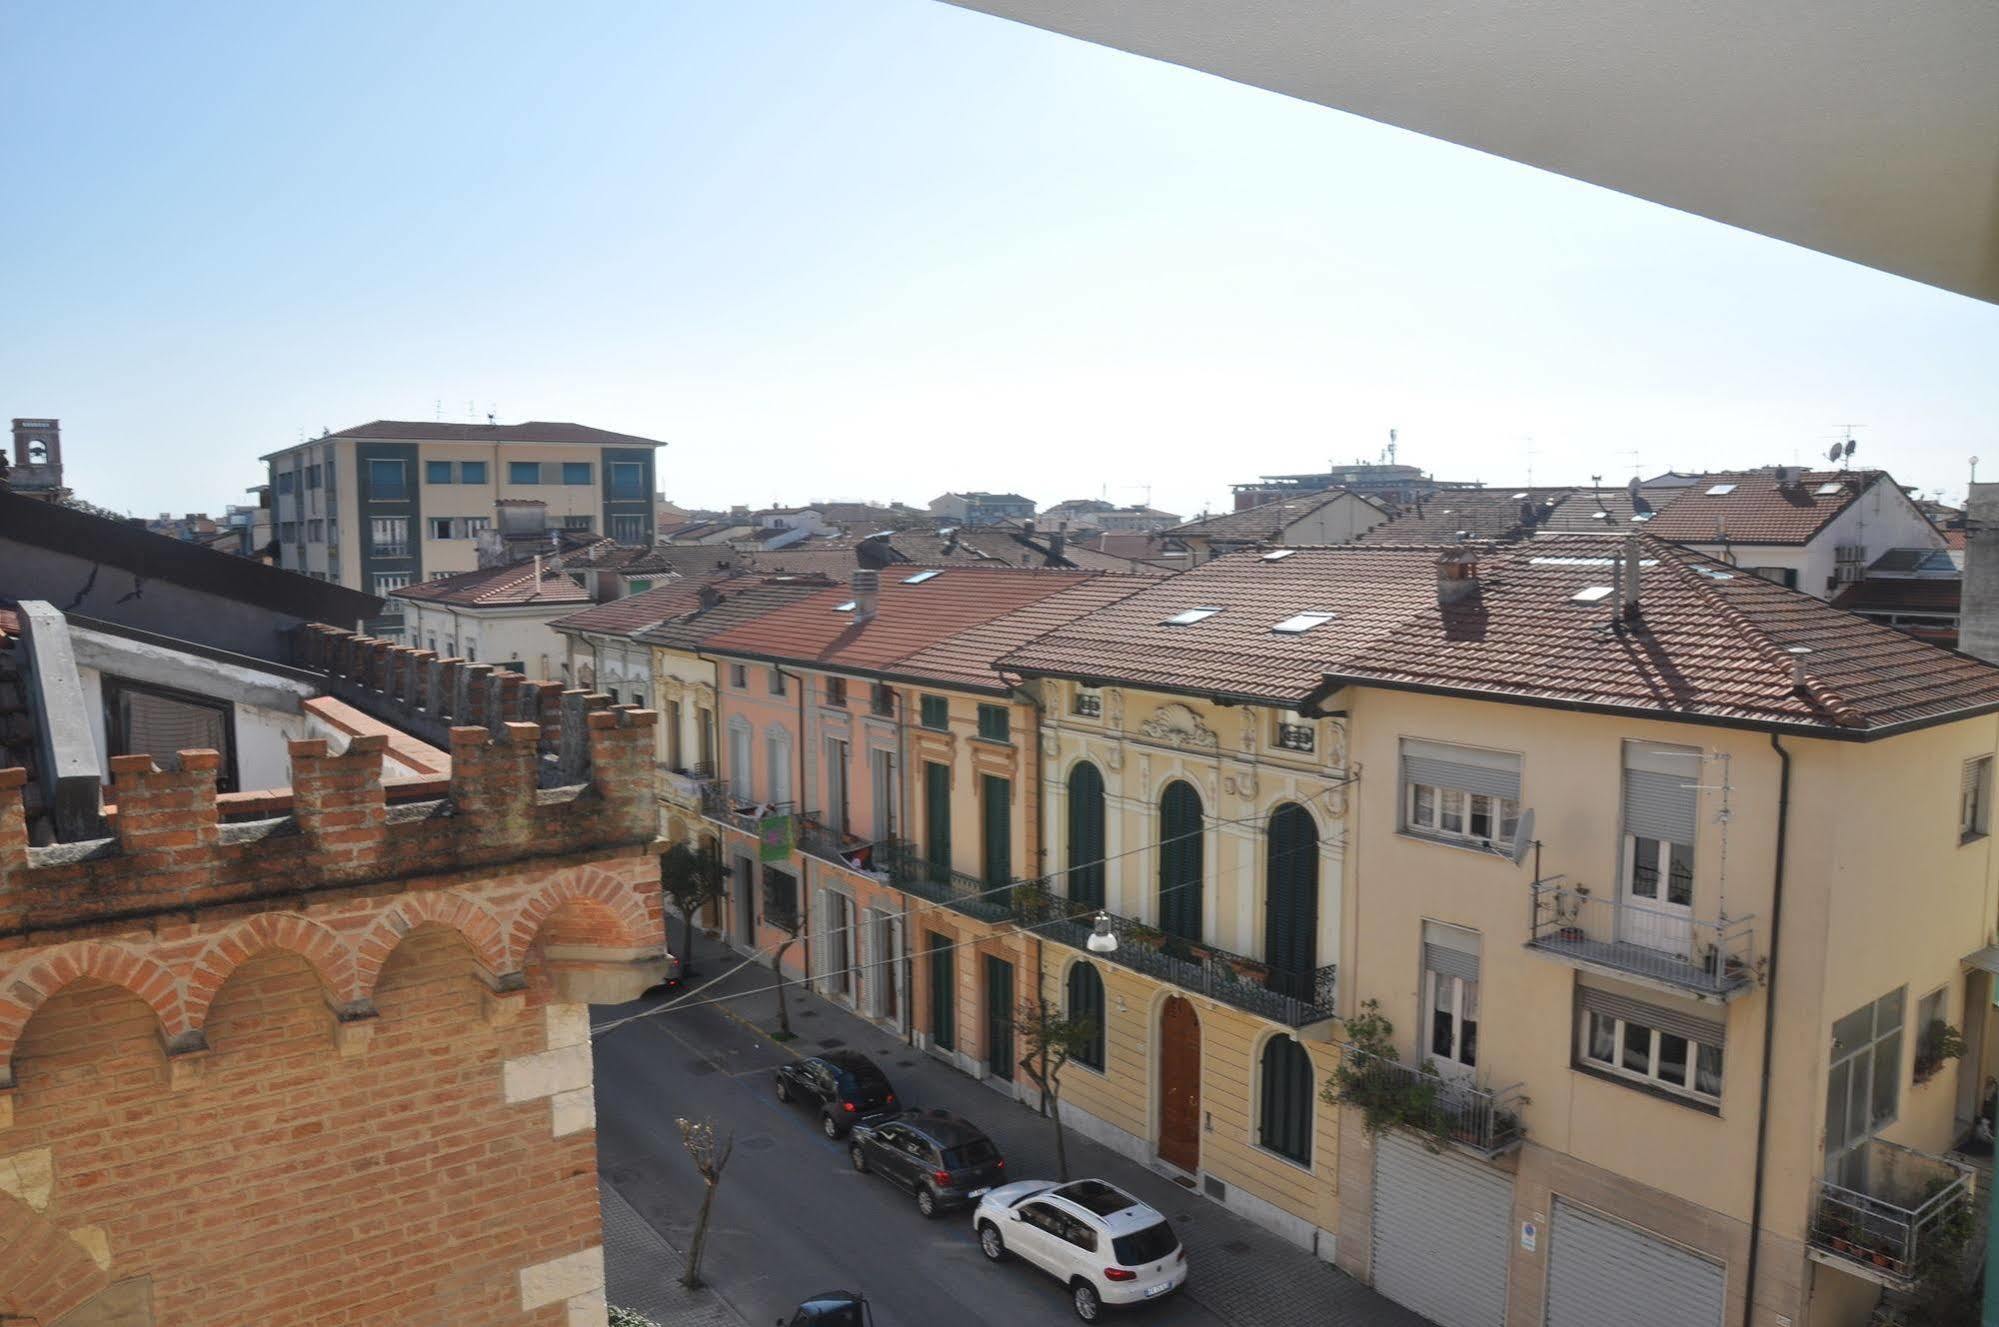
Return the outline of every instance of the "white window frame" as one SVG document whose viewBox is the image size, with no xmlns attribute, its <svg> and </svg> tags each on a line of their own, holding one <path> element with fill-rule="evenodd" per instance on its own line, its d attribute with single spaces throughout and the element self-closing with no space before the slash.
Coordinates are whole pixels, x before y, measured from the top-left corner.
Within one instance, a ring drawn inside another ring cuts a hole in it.
<svg viewBox="0 0 1999 1327">
<path fill-rule="evenodd" d="M 369 551 L 376 556 L 409 556 L 409 517 L 371 517 Z"/>
<path fill-rule="evenodd" d="M 1990 833 L 1990 812 L 1992 780 L 1994 761 L 1992 755 L 1983 755 L 1964 762 L 1961 779 L 1958 826 L 1960 845 L 1985 838 Z"/>
<path fill-rule="evenodd" d="M 1510 844 L 1517 826 L 1520 807 L 1514 800 L 1426 784 L 1405 782 L 1404 828 L 1421 835 L 1489 848 Z M 1482 819 L 1489 830 L 1481 835 L 1471 827 Z"/>
<path fill-rule="evenodd" d="M 1424 973 L 1423 1056 L 1445 1070 L 1474 1070 L 1477 1066 L 1477 1029 L 1480 1019 L 1477 982 L 1437 972 L 1426 967 Z M 1451 1047 L 1442 1053 L 1436 1049 L 1434 1032 L 1436 1017 L 1440 1012 L 1451 1020 Z M 1466 1029 L 1468 1023 L 1473 1030 L 1470 1058 L 1466 1058 Z"/>
<path fill-rule="evenodd" d="M 1719 1106 L 1726 1070 L 1725 1047 L 1628 1021 L 1592 1009 L 1579 1008 L 1579 1060 L 1592 1071 L 1627 1080 L 1708 1105 Z M 1672 1036 L 1687 1044 L 1681 1080 L 1676 1082 L 1662 1071 L 1661 1056 L 1665 1038 Z M 1644 1071 L 1634 1070 L 1626 1064 L 1627 1041 L 1635 1031 L 1647 1034 Z M 1701 1051 L 1709 1051 L 1721 1061 L 1715 1075 L 1717 1088 L 1711 1093 L 1699 1087 Z M 1610 1034 L 1609 1060 L 1596 1056 L 1594 1032 L 1606 1026 Z"/>
</svg>

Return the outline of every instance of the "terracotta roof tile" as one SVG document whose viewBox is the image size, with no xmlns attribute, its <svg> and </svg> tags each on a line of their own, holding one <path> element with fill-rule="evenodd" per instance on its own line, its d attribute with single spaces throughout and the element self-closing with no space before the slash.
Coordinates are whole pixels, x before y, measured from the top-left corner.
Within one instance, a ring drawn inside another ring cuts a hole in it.
<svg viewBox="0 0 1999 1327">
<path fill-rule="evenodd" d="M 628 635 L 691 611 L 699 606 L 702 588 L 716 583 L 721 576 L 704 577 L 676 577 L 664 585 L 587 608 L 549 623 L 552 629 L 603 635 Z"/>
<path fill-rule="evenodd" d="M 1690 487 L 1646 527 L 1648 535 L 1678 542 L 1704 544 L 1723 542 L 1784 545 L 1806 543 L 1869 487 L 1887 477 L 1881 471 L 1807 471 L 1796 485 L 1783 486 L 1773 471 L 1709 474 Z"/>
<path fill-rule="evenodd" d="M 1379 545 L 1453 543 L 1461 531 L 1476 539 L 1510 539 L 1536 529 L 1576 492 L 1570 488 L 1535 488 L 1498 486 L 1486 489 L 1438 491 L 1415 506 L 1363 534 L 1359 542 Z"/>
<path fill-rule="evenodd" d="M 754 621 L 776 609 L 824 591 L 832 582 L 817 577 L 772 577 L 745 575 L 714 583 L 721 601 L 706 609 L 699 607 L 634 633 L 634 640 L 682 651 L 703 649 L 710 637 Z"/>
<path fill-rule="evenodd" d="M 927 678 L 948 684 L 1004 692 L 1009 684 L 995 662 L 1029 640 L 1136 593 L 1150 583 L 1150 578 L 1105 575 L 1091 577 L 1072 587 L 951 636 L 896 662 L 890 670 L 901 676 Z"/>
<path fill-rule="evenodd" d="M 1680 486 L 1640 488 L 1636 506 L 1627 487 L 1615 486 L 1596 489 L 1579 489 L 1563 500 L 1535 528 L 1537 534 L 1543 531 L 1593 534 L 1628 531 L 1637 528 L 1649 530 L 1649 525 L 1664 510 L 1688 490 Z M 1644 521 L 1633 521 L 1634 515 L 1644 515 Z"/>
<path fill-rule="evenodd" d="M 1351 494 L 1349 489 L 1332 488 L 1243 509 L 1200 517 L 1167 528 L 1159 533 L 1171 538 L 1197 537 L 1218 540 L 1253 542 L 1275 538 L 1279 532 L 1325 506 Z M 1364 494 L 1351 493 L 1354 498 L 1381 508 L 1381 502 Z"/>
<path fill-rule="evenodd" d="M 590 594 L 561 570 L 552 570 L 544 564 L 537 584 L 535 562 L 525 562 L 503 567 L 473 570 L 413 585 L 391 592 L 391 597 L 421 602 L 445 603 L 463 607 L 484 607 L 535 604 L 591 603 Z"/>
</svg>

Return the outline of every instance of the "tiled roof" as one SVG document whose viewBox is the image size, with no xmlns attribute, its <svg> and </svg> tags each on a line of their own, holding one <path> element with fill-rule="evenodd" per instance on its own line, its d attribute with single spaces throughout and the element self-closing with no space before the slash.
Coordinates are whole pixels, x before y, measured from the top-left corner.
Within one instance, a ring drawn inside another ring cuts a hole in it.
<svg viewBox="0 0 1999 1327">
<path fill-rule="evenodd" d="M 391 597 L 421 602 L 443 603 L 461 607 L 490 607 L 540 604 L 591 603 L 590 593 L 563 572 L 543 566 L 540 581 L 536 581 L 536 563 L 526 562 L 504 567 L 473 570 L 413 585 L 391 592 Z"/>
<path fill-rule="evenodd" d="M 1796 485 L 1783 486 L 1773 471 L 1709 474 L 1688 489 L 1648 525 L 1647 532 L 1655 537 L 1685 543 L 1722 543 L 1805 544 L 1870 486 L 1885 477 L 1882 471 L 1806 472 Z M 1729 488 L 1725 493 L 1714 493 L 1716 487 Z"/>
<path fill-rule="evenodd" d="M 1831 601 L 1834 606 L 1852 612 L 1903 612 L 1953 614 L 1959 613 L 1963 581 L 1952 578 L 1897 578 L 1893 579 L 1867 579 L 1845 586 Z"/>
<path fill-rule="evenodd" d="M 1961 528 L 1940 531 L 1946 542 L 1946 547 L 1953 550 L 1963 550 L 1966 545 L 1966 531 Z"/>
<path fill-rule="evenodd" d="M 1330 681 L 1739 724 L 1776 725 L 1822 734 L 1865 735 L 1999 707 L 1999 667 L 1927 644 L 1648 535 L 1620 537 L 1551 536 L 1511 546 L 1480 546 L 1479 593 L 1446 608 L 1436 602 L 1435 548 L 1346 547 L 1299 550 L 1274 563 L 1248 552 L 1205 564 L 1028 644 L 1002 662 L 1007 668 L 1293 703 L 1310 693 L 1322 672 Z M 1638 621 L 1614 625 L 1613 598 L 1578 603 L 1577 591 L 1614 583 L 1614 556 L 1635 539 L 1644 562 Z M 1311 610 L 1332 612 L 1332 620 L 1292 637 L 1271 633 L 1279 617 Z M 1225 610 L 1190 626 L 1162 626 L 1163 617 L 1201 604 Z M 1803 658 L 1805 684 L 1793 687 L 1793 667 Z"/>
<path fill-rule="evenodd" d="M 608 431 L 569 422 L 533 421 L 509 425 L 474 423 L 422 422 L 380 420 L 332 433 L 330 437 L 338 439 L 497 443 L 545 443 L 653 447 L 666 446 L 663 442 L 638 436 Z"/>
<path fill-rule="evenodd" d="M 1359 543 L 1395 545 L 1455 543 L 1461 531 L 1476 539 L 1509 539 L 1530 532 L 1569 499 L 1574 491 L 1566 487 L 1497 487 L 1482 489 L 1441 490 L 1363 534 Z"/>
<path fill-rule="evenodd" d="M 548 623 L 552 629 L 602 635 L 628 635 L 699 607 L 701 587 L 714 584 L 721 577 L 695 578 L 677 576 L 663 585 L 588 608 Z"/>
<path fill-rule="evenodd" d="M 870 621 L 855 622 L 854 613 L 837 609 L 854 597 L 846 585 L 829 588 L 744 625 L 707 638 L 705 648 L 719 654 L 736 654 L 867 671 L 891 671 L 891 665 L 959 633 L 1070 589 L 1088 578 L 1086 573 L 1053 570 L 948 568 L 916 585 L 907 581 L 916 569 L 900 566 L 881 571 L 877 613 Z"/>
<path fill-rule="evenodd" d="M 633 639 L 671 649 L 694 650 L 703 648 L 709 637 L 753 621 L 778 608 L 824 591 L 832 582 L 818 577 L 771 577 L 744 575 L 713 583 L 721 601 L 706 609 L 699 607 L 634 633 Z"/>
<path fill-rule="evenodd" d="M 1603 533 L 1607 531 L 1622 531 L 1647 526 L 1662 511 L 1686 492 L 1684 487 L 1640 488 L 1635 507 L 1630 492 L 1623 485 L 1605 488 L 1578 489 L 1558 504 L 1536 528 L 1536 532 L 1547 531 L 1566 533 Z M 1633 522 L 1634 515 L 1644 515 L 1646 520 Z"/>
<path fill-rule="evenodd" d="M 947 684 L 1004 693 L 1008 684 L 994 663 L 1027 641 L 1144 589 L 1149 580 L 1125 576 L 1093 576 L 1074 586 L 946 638 L 896 662 L 890 670 L 899 676 L 925 678 Z"/>
<path fill-rule="evenodd" d="M 1199 517 L 1161 531 L 1167 537 L 1190 537 L 1249 542 L 1276 538 L 1283 529 L 1352 492 L 1343 488 L 1332 488 L 1234 511 Z M 1382 504 L 1365 494 L 1351 493 L 1357 499 L 1379 508 Z"/>
</svg>

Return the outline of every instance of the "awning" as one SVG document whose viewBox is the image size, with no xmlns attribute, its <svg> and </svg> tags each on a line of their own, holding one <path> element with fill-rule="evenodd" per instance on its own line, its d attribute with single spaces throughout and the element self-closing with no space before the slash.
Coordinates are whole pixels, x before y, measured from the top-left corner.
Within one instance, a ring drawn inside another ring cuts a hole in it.
<svg viewBox="0 0 1999 1327">
<path fill-rule="evenodd" d="M 1965 956 L 1962 961 L 1966 966 L 1986 971 L 1990 973 L 1999 974 L 1999 946 L 1989 946 Z"/>
</svg>

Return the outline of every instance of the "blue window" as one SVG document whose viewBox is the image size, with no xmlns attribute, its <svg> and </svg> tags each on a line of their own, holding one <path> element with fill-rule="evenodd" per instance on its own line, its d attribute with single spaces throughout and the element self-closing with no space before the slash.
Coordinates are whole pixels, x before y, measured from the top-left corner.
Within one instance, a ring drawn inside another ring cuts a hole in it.
<svg viewBox="0 0 1999 1327">
<path fill-rule="evenodd" d="M 449 484 L 453 482 L 453 470 L 452 463 L 448 461 L 432 460 L 426 462 L 426 482 L 430 484 Z"/>
<path fill-rule="evenodd" d="M 377 499 L 399 499 L 407 497 L 404 462 L 400 460 L 382 459 L 371 459 L 367 462 L 370 497 Z"/>
<path fill-rule="evenodd" d="M 280 494 L 288 494 L 294 491 L 295 472 L 286 471 L 276 474 L 276 491 Z"/>
<path fill-rule="evenodd" d="M 539 462 L 512 461 L 508 466 L 509 483 L 520 485 L 534 485 L 541 483 L 541 466 Z"/>
<path fill-rule="evenodd" d="M 567 485 L 589 485 L 592 481 L 592 466 L 586 462 L 564 462 L 561 466 L 562 484 Z"/>
<path fill-rule="evenodd" d="M 647 498 L 643 464 L 638 462 L 610 462 L 609 469 L 611 498 L 623 500 L 643 500 Z"/>
<path fill-rule="evenodd" d="M 460 463 L 460 482 L 464 484 L 483 484 L 487 482 L 487 466 L 485 461 L 468 461 Z"/>
</svg>

